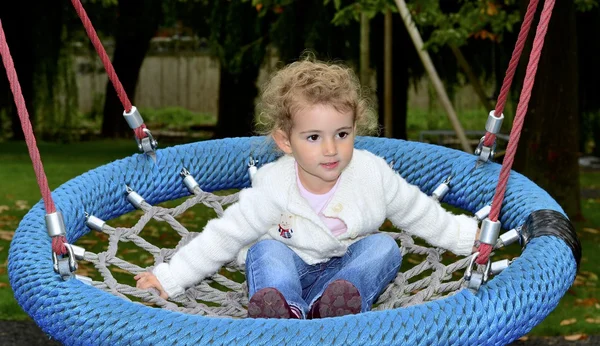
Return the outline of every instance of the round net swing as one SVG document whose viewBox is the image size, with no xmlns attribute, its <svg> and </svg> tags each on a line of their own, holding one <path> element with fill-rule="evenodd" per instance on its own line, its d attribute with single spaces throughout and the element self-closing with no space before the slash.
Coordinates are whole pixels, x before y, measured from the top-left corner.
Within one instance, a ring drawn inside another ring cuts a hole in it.
<svg viewBox="0 0 600 346">
<path fill-rule="evenodd" d="M 143 240 L 144 227 L 150 219 L 167 222 L 181 237 L 180 247 L 194 236 L 175 218 L 196 203 L 207 205 L 220 214 L 224 206 L 235 201 L 236 196 L 216 196 L 213 191 L 247 188 L 252 184 L 247 162 L 258 162 L 262 165 L 275 160 L 279 154 L 263 137 L 238 138 L 200 142 L 156 150 L 151 135 L 139 121 L 135 130 L 139 145 L 144 152 L 95 169 L 64 184 L 53 192 L 48 203 L 43 189 L 44 201 L 34 206 L 21 222 L 11 244 L 8 266 L 11 284 L 19 303 L 46 333 L 65 344 L 376 344 L 506 344 L 527 333 L 554 309 L 575 278 L 581 250 L 573 229 L 560 207 L 549 195 L 526 178 L 513 172 L 507 179 L 502 199 L 491 212 L 508 232 L 488 248 L 503 246 L 505 241 L 519 239 L 525 248 L 521 256 L 504 265 L 504 271 L 493 270 L 487 258 L 471 273 L 475 255 L 450 264 L 441 264 L 444 250 L 425 248 L 404 233 L 390 233 L 398 241 L 403 254 L 412 253 L 424 257 L 423 262 L 399 274 L 383 293 L 372 312 L 317 320 L 279 320 L 238 318 L 246 316 L 247 295 L 244 284 L 218 274 L 187 290 L 185 296 L 167 302 L 151 292 L 117 283 L 108 267 L 117 267 L 135 274 L 147 269 L 138 265 L 126 262 L 116 256 L 119 241 L 133 242 L 153 255 L 156 264 L 169 260 L 176 249 L 162 249 Z M 400 175 L 426 193 L 436 195 L 446 203 L 472 213 L 481 213 L 496 197 L 495 185 L 506 168 L 491 162 L 481 163 L 481 157 L 433 145 L 390 139 L 362 137 L 357 139 L 355 146 L 385 158 Z M 97 254 L 86 252 L 73 244 L 91 229 L 109 234 L 107 250 Z M 140 221 L 131 228 L 111 227 L 106 222 L 137 208 L 145 211 Z M 104 279 L 99 282 L 76 276 L 76 258 L 92 262 Z M 191 195 L 181 206 L 170 209 L 153 205 Z M 56 208 L 64 215 L 64 233 L 57 231 L 56 220 Z M 467 279 L 453 277 L 452 273 L 465 268 L 470 273 Z M 439 194 L 440 183 L 452 186 L 447 193 Z M 125 115 L 136 113 L 129 103 Z M 164 308 L 158 309 L 142 304 L 139 300 Z M 487 277 L 490 272 L 499 273 L 491 279 Z M 546 0 L 546 7 L 554 1 Z"/>
</svg>

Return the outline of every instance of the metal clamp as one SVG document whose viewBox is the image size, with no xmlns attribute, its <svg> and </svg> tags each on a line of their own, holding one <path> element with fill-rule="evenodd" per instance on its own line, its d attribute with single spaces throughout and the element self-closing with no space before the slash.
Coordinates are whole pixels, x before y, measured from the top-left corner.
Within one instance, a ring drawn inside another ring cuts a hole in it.
<svg viewBox="0 0 600 346">
<path fill-rule="evenodd" d="M 489 112 L 488 119 L 487 119 L 485 127 L 486 131 L 495 135 L 499 133 L 504 119 L 504 115 L 502 113 L 499 118 L 495 116 L 495 110 L 493 110 Z"/>
<path fill-rule="evenodd" d="M 98 231 L 102 231 L 105 224 L 105 221 L 93 215 L 91 215 L 86 212 L 85 214 L 86 220 L 86 225 L 91 229 Z"/>
<path fill-rule="evenodd" d="M 66 276 L 70 276 L 72 272 L 74 272 L 77 268 L 75 253 L 72 245 L 64 242 L 64 245 L 67 249 L 67 258 L 63 257 L 59 258 L 56 252 L 52 252 L 53 264 L 53 268 L 56 273 L 60 274 L 63 278 Z M 65 260 L 68 265 L 65 269 Z"/>
<path fill-rule="evenodd" d="M 487 282 L 489 278 L 491 270 L 491 262 L 489 259 L 488 261 L 483 272 L 484 273 L 477 272 L 473 272 L 473 268 L 475 261 L 479 255 L 479 252 L 475 252 L 471 257 L 469 264 L 466 270 L 465 269 L 464 279 L 467 283 L 467 287 L 474 290 L 478 290 L 481 286 Z"/>
<path fill-rule="evenodd" d="M 184 184 L 193 195 L 195 190 L 199 186 L 198 182 L 195 179 L 186 168 L 183 168 L 180 173 L 180 175 L 183 179 Z"/>
<path fill-rule="evenodd" d="M 485 206 L 479 210 L 474 214 L 475 218 L 479 221 L 481 221 L 486 218 L 490 214 L 491 210 L 491 205 L 487 205 Z"/>
<path fill-rule="evenodd" d="M 135 129 L 143 125 L 144 121 L 140 113 L 136 107 L 132 106 L 130 111 L 128 113 L 126 110 L 122 113 L 126 121 L 130 127 L 131 129 Z"/>
<path fill-rule="evenodd" d="M 450 175 L 446 180 L 437 187 L 436 188 L 432 193 L 433 200 L 434 199 L 438 201 L 441 201 L 450 190 L 450 186 L 449 184 L 451 179 Z"/>
<path fill-rule="evenodd" d="M 248 163 L 248 170 L 250 177 L 251 181 L 252 181 L 257 171 L 257 166 L 259 162 L 260 161 L 256 160 L 251 157 L 250 156 Z"/>
<path fill-rule="evenodd" d="M 141 206 L 145 201 L 143 197 L 142 197 L 128 186 L 126 184 L 127 197 L 128 201 L 137 208 L 141 210 Z"/>
<path fill-rule="evenodd" d="M 491 263 L 490 270 L 491 274 L 496 275 L 500 273 L 510 265 L 513 261 L 514 260 L 505 259 Z"/>
<path fill-rule="evenodd" d="M 487 218 L 482 221 L 481 230 L 479 241 L 483 243 L 495 246 L 498 239 L 498 236 L 500 231 L 501 225 L 500 221 L 493 221 Z"/>
<path fill-rule="evenodd" d="M 148 137 L 143 138 L 140 142 L 140 140 L 136 135 L 135 139 L 137 143 L 138 147 L 138 149 L 146 154 L 153 153 L 156 149 L 158 145 L 158 143 L 154 138 L 152 135 L 150 130 L 144 127 L 143 131 L 146 135 Z"/>
<path fill-rule="evenodd" d="M 47 232 L 50 237 L 61 236 L 66 235 L 66 229 L 64 224 L 64 220 L 61 211 L 55 211 L 54 213 L 46 214 L 45 219 L 47 230 Z"/>
<path fill-rule="evenodd" d="M 512 229 L 506 232 L 499 236 L 499 238 L 496 247 L 503 247 L 511 244 L 519 240 L 520 240 L 520 227 L 518 228 Z"/>
<path fill-rule="evenodd" d="M 493 161 L 496 151 L 496 141 L 494 140 L 492 147 L 485 146 L 484 143 L 485 136 L 483 136 L 474 152 L 475 156 L 479 156 L 478 161 L 485 162 L 489 161 Z"/>
</svg>

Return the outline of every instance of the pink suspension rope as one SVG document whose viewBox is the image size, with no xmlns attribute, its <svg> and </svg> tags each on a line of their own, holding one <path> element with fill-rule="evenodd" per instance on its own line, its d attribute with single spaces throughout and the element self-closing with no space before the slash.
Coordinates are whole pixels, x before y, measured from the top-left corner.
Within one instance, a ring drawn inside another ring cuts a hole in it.
<svg viewBox="0 0 600 346">
<path fill-rule="evenodd" d="M 80 1 L 81 0 L 72 0 L 72 3 L 83 24 L 85 29 L 101 60 L 104 66 L 108 76 L 126 112 L 130 112 L 132 108 L 132 105 L 116 73 L 108 55 L 105 50 L 87 14 Z M 146 134 L 143 130 L 146 126 L 144 125 L 134 129 L 135 136 L 140 140 L 148 136 Z"/>
<path fill-rule="evenodd" d="M 535 14 L 539 1 L 540 0 L 530 0 L 518 37 L 515 47 L 513 51 L 501 89 L 494 112 L 497 117 L 502 114 L 506 103 L 512 82 L 518 66 L 519 61 L 527 39 Z M 486 132 L 484 142 L 484 146 L 491 147 L 493 144 L 496 136 L 492 133 Z"/>
<path fill-rule="evenodd" d="M 523 86 L 516 112 L 515 118 L 511 132 L 506 153 L 501 170 L 498 183 L 492 203 L 489 219 L 496 222 L 498 219 L 505 192 L 517 147 L 527 110 L 536 75 L 540 57 L 552 12 L 556 0 L 546 0 L 541 14 L 528 64 Z M 481 244 L 479 248 L 479 255 L 476 260 L 476 264 L 486 264 L 492 250 L 492 246 L 487 244 Z"/>
<path fill-rule="evenodd" d="M 7 75 L 23 131 L 28 150 L 33 166 L 37 181 L 44 203 L 45 209 L 47 214 L 51 214 L 56 212 L 56 208 L 51 193 L 41 159 L 25 102 L 14 64 L 7 42 L 1 21 L 0 22 L 0 52 Z M 66 240 L 64 236 L 53 237 L 53 251 L 59 254 L 67 253 L 64 244 Z"/>
</svg>

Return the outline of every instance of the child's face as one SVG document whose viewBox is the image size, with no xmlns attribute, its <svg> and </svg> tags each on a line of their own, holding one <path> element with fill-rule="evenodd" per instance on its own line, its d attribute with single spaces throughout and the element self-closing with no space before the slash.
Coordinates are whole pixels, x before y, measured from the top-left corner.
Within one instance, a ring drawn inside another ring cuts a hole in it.
<svg viewBox="0 0 600 346">
<path fill-rule="evenodd" d="M 300 181 L 306 189 L 314 193 L 325 193 L 333 187 L 341 173 L 351 160 L 353 152 L 355 133 L 354 119 L 352 111 L 340 112 L 330 105 L 318 104 L 303 108 L 293 115 L 293 125 L 289 136 L 282 131 L 277 131 L 274 136 L 279 148 L 286 153 L 293 155 L 297 162 Z"/>
</svg>

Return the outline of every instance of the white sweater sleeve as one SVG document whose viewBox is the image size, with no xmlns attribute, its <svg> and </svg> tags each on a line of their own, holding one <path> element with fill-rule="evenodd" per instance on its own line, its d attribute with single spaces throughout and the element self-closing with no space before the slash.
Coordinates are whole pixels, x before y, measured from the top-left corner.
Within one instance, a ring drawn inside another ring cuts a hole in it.
<svg viewBox="0 0 600 346">
<path fill-rule="evenodd" d="M 189 243 L 179 249 L 169 263 L 163 263 L 157 266 L 153 271 L 168 295 L 172 297 L 183 293 L 185 289 L 201 281 L 208 276 L 213 274 L 223 265 L 233 260 L 243 247 L 250 244 L 268 231 L 269 227 L 273 224 L 273 215 L 278 216 L 275 204 L 272 199 L 268 197 L 262 189 L 254 188 L 241 190 L 238 202 L 226 209 L 222 217 L 209 221 L 202 232 Z"/>
<path fill-rule="evenodd" d="M 386 217 L 397 227 L 423 239 L 433 246 L 444 248 L 458 255 L 467 255 L 471 253 L 478 227 L 477 222 L 474 218 L 464 215 L 455 215 L 443 208 L 440 204 L 424 193 L 416 186 L 410 184 L 398 174 L 388 167 L 384 160 L 378 160 L 380 165 L 379 169 L 382 173 L 383 186 L 387 207 Z"/>
</svg>

